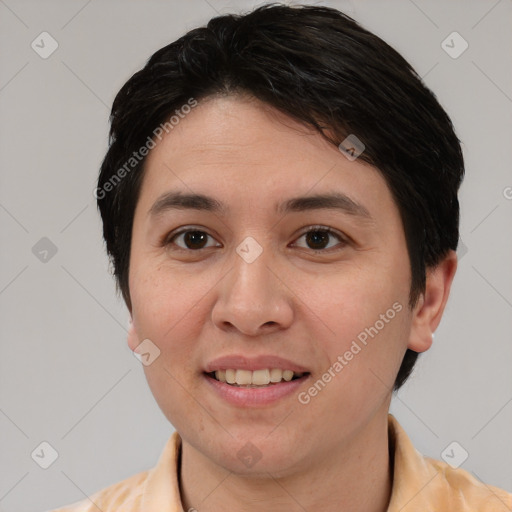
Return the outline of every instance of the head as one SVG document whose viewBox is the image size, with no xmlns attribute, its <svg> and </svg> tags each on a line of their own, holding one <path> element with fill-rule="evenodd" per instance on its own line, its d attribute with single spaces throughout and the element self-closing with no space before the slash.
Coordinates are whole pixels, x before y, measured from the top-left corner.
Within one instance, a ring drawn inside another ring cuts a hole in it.
<svg viewBox="0 0 512 512">
<path fill-rule="evenodd" d="M 340 403 L 355 415 L 364 393 L 375 395 L 365 413 L 367 417 L 380 406 L 391 388 L 398 389 L 410 374 L 419 353 L 430 347 L 430 334 L 439 323 L 455 270 L 459 217 L 458 191 L 464 172 L 460 145 L 447 114 L 407 62 L 387 44 L 342 13 L 328 8 L 270 5 L 243 16 L 220 16 L 156 52 L 141 71 L 134 74 L 116 95 L 111 114 L 110 145 L 102 165 L 96 195 L 103 222 L 103 232 L 118 287 L 134 319 L 139 339 L 150 338 L 170 361 L 191 362 L 188 371 L 169 367 L 164 372 L 165 358 L 144 369 L 158 403 L 177 429 L 186 429 L 183 410 L 172 405 L 179 398 L 194 409 L 190 393 L 203 391 L 194 380 L 219 353 L 268 353 L 295 354 L 302 365 L 311 360 L 310 373 L 317 379 L 335 362 L 337 354 L 358 354 L 308 406 L 323 414 L 327 403 L 343 390 L 355 392 Z M 342 197 L 340 209 L 314 206 L 314 199 L 289 203 L 291 198 L 332 194 Z M 258 256 L 249 263 L 235 250 L 248 236 L 257 243 L 247 248 Z M 356 158 L 347 158 L 347 139 L 355 143 Z M 236 432 L 230 410 L 226 410 L 227 431 Z M 173 198 L 173 209 L 164 193 L 180 192 L 182 199 Z M 279 417 L 272 414 L 260 420 L 270 426 Z M 308 235 L 300 229 L 314 224 L 317 230 Z M 187 235 L 178 233 L 179 227 L 192 226 Z M 208 414 L 200 419 L 202 429 L 210 421 Z"/>
</svg>

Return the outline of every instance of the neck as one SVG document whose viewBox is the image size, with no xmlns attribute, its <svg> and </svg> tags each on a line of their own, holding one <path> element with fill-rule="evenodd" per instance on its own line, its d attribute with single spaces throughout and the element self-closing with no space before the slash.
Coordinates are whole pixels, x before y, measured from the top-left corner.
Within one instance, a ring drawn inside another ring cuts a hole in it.
<svg viewBox="0 0 512 512">
<path fill-rule="evenodd" d="M 269 512 L 285 510 L 292 512 L 303 512 L 307 510 L 321 510 L 325 512 L 383 512 L 387 510 L 392 487 L 386 411 L 386 416 L 374 417 L 366 427 L 341 446 L 330 447 L 323 454 L 313 453 L 305 471 L 293 473 L 278 477 L 269 473 L 256 476 L 238 475 L 218 465 L 183 440 L 179 483 L 184 511 L 192 509 L 201 512 L 217 512 L 225 510 L 236 510 L 248 512 L 265 510 Z"/>
</svg>

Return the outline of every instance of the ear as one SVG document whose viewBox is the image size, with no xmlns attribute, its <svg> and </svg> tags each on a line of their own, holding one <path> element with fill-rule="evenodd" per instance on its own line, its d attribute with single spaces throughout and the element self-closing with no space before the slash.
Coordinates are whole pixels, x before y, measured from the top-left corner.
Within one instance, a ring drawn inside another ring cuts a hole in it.
<svg viewBox="0 0 512 512">
<path fill-rule="evenodd" d="M 449 296 L 451 286 L 457 267 L 457 257 L 455 251 L 450 250 L 443 260 L 435 267 L 427 270 L 425 293 L 421 295 L 413 311 L 411 329 L 409 340 L 407 347 L 416 352 L 423 352 L 429 349 L 432 344 L 433 333 L 437 328 L 441 320 L 447 300 Z"/>
<path fill-rule="evenodd" d="M 131 350 L 134 351 L 135 349 L 139 344 L 139 339 L 136 330 L 136 328 L 133 322 L 131 315 L 130 314 L 129 322 L 129 326 L 127 338 L 128 345 Z"/>
</svg>

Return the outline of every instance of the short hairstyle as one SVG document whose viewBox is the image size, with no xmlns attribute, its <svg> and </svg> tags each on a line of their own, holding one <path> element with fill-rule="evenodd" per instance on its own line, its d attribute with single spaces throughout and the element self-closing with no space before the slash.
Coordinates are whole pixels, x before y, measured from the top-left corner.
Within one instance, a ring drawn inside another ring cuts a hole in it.
<svg viewBox="0 0 512 512">
<path fill-rule="evenodd" d="M 144 173 L 145 158 L 132 159 L 137 150 L 155 139 L 155 130 L 192 98 L 198 101 L 215 96 L 242 95 L 256 98 L 322 134 L 329 142 L 337 146 L 349 135 L 354 135 L 366 146 L 359 159 L 376 167 L 384 177 L 399 210 L 405 234 L 412 278 L 408 305 L 412 308 L 425 290 L 427 268 L 435 267 L 450 250 L 456 250 L 459 238 L 459 204 L 457 195 L 464 173 L 464 164 L 460 144 L 448 115 L 408 62 L 389 45 L 345 14 L 327 7 L 268 4 L 243 15 L 222 15 L 211 19 L 205 27 L 193 29 L 177 40 L 155 52 L 143 67 L 126 82 L 115 97 L 110 118 L 109 147 L 102 163 L 95 195 L 103 223 L 103 234 L 117 286 L 130 310 L 129 273 L 130 249 L 134 214 Z M 413 369 L 418 353 L 407 349 L 394 385 L 395 391 L 403 384 Z"/>
</svg>

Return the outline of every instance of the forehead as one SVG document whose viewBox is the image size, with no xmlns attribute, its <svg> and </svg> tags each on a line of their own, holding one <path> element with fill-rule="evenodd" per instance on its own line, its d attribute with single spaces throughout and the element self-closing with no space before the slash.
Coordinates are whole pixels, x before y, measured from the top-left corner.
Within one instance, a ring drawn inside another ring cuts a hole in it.
<svg viewBox="0 0 512 512">
<path fill-rule="evenodd" d="M 308 160 L 308 150 L 315 146 L 318 158 L 318 151 L 333 149 L 316 131 L 305 126 L 257 99 L 237 96 L 209 98 L 190 111 L 155 148 L 148 157 L 148 166 L 154 161 L 171 155 L 181 162 L 185 160 L 190 164 L 221 160 L 226 164 L 232 163 L 239 165 L 242 158 L 247 166 L 258 165 L 264 162 L 268 165 L 272 159 L 282 157 Z"/>
<path fill-rule="evenodd" d="M 150 152 L 145 163 L 145 173 L 140 197 L 146 211 L 152 206 L 148 203 L 165 192 L 172 189 L 218 197 L 221 201 L 253 208 L 276 207 L 279 197 L 283 200 L 310 192 L 317 194 L 340 191 L 358 203 L 369 203 L 368 210 L 377 202 L 382 206 L 393 208 L 394 204 L 385 181 L 378 170 L 360 160 L 350 161 L 314 129 L 309 128 L 255 99 L 235 97 L 210 99 L 191 110 Z"/>
</svg>

